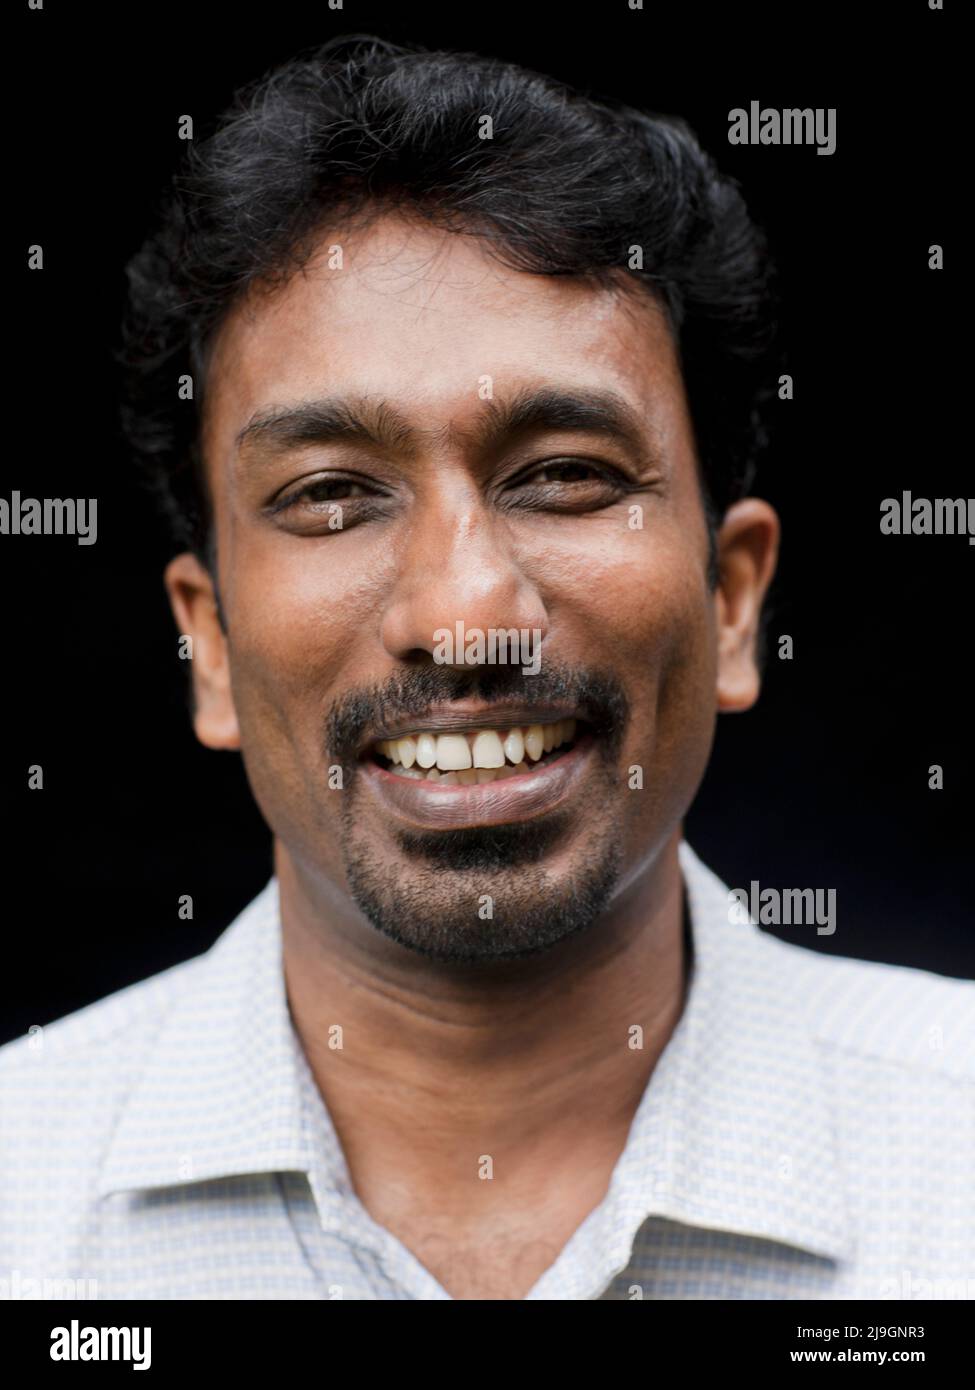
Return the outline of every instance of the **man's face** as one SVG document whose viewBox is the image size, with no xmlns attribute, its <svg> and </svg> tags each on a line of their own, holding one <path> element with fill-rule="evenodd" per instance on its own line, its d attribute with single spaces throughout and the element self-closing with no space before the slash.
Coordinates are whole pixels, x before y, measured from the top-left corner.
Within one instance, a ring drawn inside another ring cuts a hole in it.
<svg viewBox="0 0 975 1390">
<path fill-rule="evenodd" d="M 335 234 L 289 283 L 236 309 L 217 335 L 207 381 L 203 447 L 215 513 L 219 588 L 227 633 L 217 627 L 208 577 L 185 555 L 172 563 L 166 577 L 180 626 L 200 639 L 194 667 L 197 734 L 210 747 L 240 747 L 257 802 L 311 901 L 439 959 L 486 959 L 541 950 L 594 923 L 671 841 L 704 773 L 718 707 L 741 708 L 755 697 L 751 651 L 757 607 L 707 584 L 708 541 L 688 410 L 672 337 L 661 310 L 649 299 L 506 269 L 483 253 L 476 240 L 385 217 L 355 234 Z M 460 625 L 470 635 L 517 629 L 529 643 L 494 664 L 442 641 Z M 459 762 L 495 762 L 505 749 L 505 769 L 456 768 Z M 757 561 L 749 589 L 765 588 Z"/>
</svg>

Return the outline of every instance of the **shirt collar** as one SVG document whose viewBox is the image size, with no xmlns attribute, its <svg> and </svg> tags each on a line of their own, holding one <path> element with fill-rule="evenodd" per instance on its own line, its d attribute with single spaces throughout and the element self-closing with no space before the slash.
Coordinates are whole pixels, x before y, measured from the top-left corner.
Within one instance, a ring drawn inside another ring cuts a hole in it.
<svg viewBox="0 0 975 1390">
<path fill-rule="evenodd" d="M 765 1237 L 838 1259 L 852 1253 L 849 1221 L 822 1065 L 800 1003 L 784 985 L 791 977 L 773 957 L 781 948 L 753 924 L 729 921 L 728 890 L 683 841 L 679 854 L 688 898 L 694 961 L 684 1011 L 650 1078 L 598 1220 L 577 1233 L 625 1259 L 637 1225 L 652 1214 L 700 1227 Z M 309 1128 L 302 1111 L 303 1059 L 288 1008 L 282 965 L 278 883 L 274 876 L 203 957 L 185 972 L 150 1049 L 150 1059 L 129 1097 L 109 1146 L 98 1183 L 98 1195 L 247 1174 L 289 1170 L 331 1175 L 345 1191 L 345 1161 L 323 1104 L 324 1123 Z"/>
<path fill-rule="evenodd" d="M 684 1010 L 643 1095 L 607 1197 L 607 1228 L 622 1241 L 634 1215 L 659 1216 L 694 1226 L 768 1238 L 836 1260 L 852 1255 L 853 1241 L 842 1170 L 837 1151 L 823 1063 L 797 991 L 799 971 L 789 969 L 781 953 L 799 951 L 772 939 L 754 924 L 729 920 L 729 890 L 683 841 L 678 852 L 687 893 L 694 962 Z"/>
<path fill-rule="evenodd" d="M 308 1169 L 313 1159 L 304 1136 L 294 1032 L 286 997 L 282 959 L 277 879 L 273 877 L 203 957 L 176 969 L 177 980 L 158 1034 L 149 1045 L 149 1060 L 128 1098 L 104 1160 L 98 1186 L 99 1196 L 120 1190 L 158 1187 L 252 1173 Z"/>
</svg>

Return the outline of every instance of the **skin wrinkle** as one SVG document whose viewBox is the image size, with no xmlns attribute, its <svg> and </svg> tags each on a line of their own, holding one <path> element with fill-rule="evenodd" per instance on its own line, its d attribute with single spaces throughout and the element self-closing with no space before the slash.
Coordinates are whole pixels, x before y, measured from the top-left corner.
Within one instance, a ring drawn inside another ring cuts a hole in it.
<svg viewBox="0 0 975 1390">
<path fill-rule="evenodd" d="M 302 275 L 230 315 L 213 348 L 202 441 L 214 506 L 225 632 L 217 619 L 211 575 L 188 553 L 170 563 L 165 579 L 180 630 L 194 635 L 195 732 L 210 747 L 240 749 L 255 799 L 274 833 L 290 1015 L 336 1127 L 356 1195 L 371 1216 L 417 1254 L 454 1297 L 522 1297 L 604 1194 L 639 1100 L 682 1011 L 686 985 L 678 847 L 682 823 L 709 758 L 717 712 L 748 708 L 758 694 L 754 631 L 777 551 L 777 519 L 767 504 L 750 498 L 728 510 L 718 537 L 722 584 L 708 585 L 708 542 L 691 427 L 673 340 L 659 307 L 574 281 L 490 267 L 476 241 L 381 219 L 345 242 L 346 268 L 338 275 L 313 258 Z M 579 793 L 502 853 L 483 835 L 467 868 L 457 868 L 431 836 L 429 855 L 403 852 L 403 837 L 355 774 L 342 792 L 329 790 L 325 730 L 340 701 L 377 720 L 377 689 L 396 707 L 398 680 L 459 682 L 461 673 L 432 666 L 432 631 L 461 617 L 469 627 L 537 627 L 544 633 L 540 686 L 561 673 L 569 688 L 619 690 L 618 736 L 592 757 Z M 552 458 L 599 460 L 626 473 L 626 452 L 597 434 L 546 432 L 483 456 L 470 447 L 487 412 L 476 385 L 490 374 L 499 406 L 527 388 L 614 389 L 654 428 L 666 471 L 636 478 L 635 490 L 566 512 L 514 507 L 512 485 L 494 486 L 520 447 L 537 466 Z M 425 434 L 419 455 L 348 454 L 334 444 L 278 457 L 258 476 L 235 467 L 234 438 L 257 411 L 297 401 L 360 395 L 386 400 Z M 392 499 L 371 519 L 337 533 L 301 531 L 308 513 L 266 516 L 267 498 L 318 472 L 351 468 L 388 486 Z M 424 284 L 424 308 L 379 291 L 401 260 L 404 281 Z M 476 918 L 478 892 L 496 897 L 495 920 Z M 533 954 L 492 959 L 492 947 L 526 945 Z M 495 1158 L 495 1180 L 477 1180 L 480 1154 Z M 643 530 L 626 525 L 631 504 L 643 506 Z M 634 1022 L 645 1030 L 642 1050 L 626 1046 Z M 642 791 L 626 786 L 634 763 L 645 771 Z M 328 1046 L 335 1022 L 345 1031 L 341 1052 Z M 463 945 L 466 960 L 431 956 Z"/>
</svg>

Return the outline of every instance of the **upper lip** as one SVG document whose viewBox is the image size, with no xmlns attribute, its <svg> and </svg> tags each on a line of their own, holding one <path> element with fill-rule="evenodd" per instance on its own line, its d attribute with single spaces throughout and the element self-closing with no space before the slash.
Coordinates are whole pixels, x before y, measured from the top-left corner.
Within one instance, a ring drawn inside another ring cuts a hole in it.
<svg viewBox="0 0 975 1390">
<path fill-rule="evenodd" d="M 376 727 L 360 743 L 357 753 L 362 754 L 378 742 L 424 731 L 443 733 L 462 730 L 510 728 L 548 723 L 571 718 L 582 720 L 587 716 L 577 705 L 532 705 L 496 703 L 489 706 L 454 703 L 440 707 L 433 707 L 424 714 L 397 721 L 392 721 L 388 726 Z"/>
</svg>

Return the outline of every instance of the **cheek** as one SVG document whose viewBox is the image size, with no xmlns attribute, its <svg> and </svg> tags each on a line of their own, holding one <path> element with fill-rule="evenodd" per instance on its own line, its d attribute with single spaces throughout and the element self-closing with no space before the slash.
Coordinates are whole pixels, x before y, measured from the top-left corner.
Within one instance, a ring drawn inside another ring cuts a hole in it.
<svg viewBox="0 0 975 1390">
<path fill-rule="evenodd" d="M 642 622 L 633 648 L 639 668 L 632 681 L 634 722 L 624 763 L 643 768 L 643 789 L 630 793 L 627 841 L 630 854 L 638 859 L 649 843 L 657 844 L 680 824 L 694 799 L 709 761 L 716 725 L 716 666 L 713 603 L 698 561 L 684 566 L 652 567 L 645 580 Z"/>
<path fill-rule="evenodd" d="M 564 653 L 577 661 L 612 665 L 647 713 L 646 702 L 682 676 L 713 688 L 714 656 L 713 602 L 706 581 L 702 551 L 696 537 L 677 527 L 661 526 L 655 530 L 632 531 L 609 519 L 579 535 L 577 543 L 552 548 L 544 554 L 544 566 L 527 563 L 545 599 L 561 649 L 569 642 L 574 650 Z"/>
<path fill-rule="evenodd" d="M 257 757 L 280 764 L 290 758 L 312 766 L 317 777 L 324 757 L 324 728 L 328 709 L 336 690 L 369 678 L 369 674 L 355 665 L 368 645 L 369 624 L 375 622 L 375 590 L 369 576 L 353 570 L 325 545 L 294 545 L 286 555 L 276 546 L 273 556 L 257 545 L 250 551 L 234 593 L 230 649 L 234 696 L 245 750 Z"/>
<path fill-rule="evenodd" d="M 340 809 L 339 793 L 329 789 L 325 733 L 328 710 L 337 690 L 368 680 L 370 673 L 354 668 L 373 611 L 363 584 L 349 585 L 347 565 L 345 580 L 310 547 L 295 551 L 296 561 L 283 562 L 280 551 L 264 566 L 258 548 L 241 569 L 246 578 L 236 586 L 231 627 L 230 657 L 234 698 L 241 732 L 242 757 L 250 787 L 265 820 L 281 839 L 314 862 L 338 856 L 331 830 Z"/>
<path fill-rule="evenodd" d="M 704 776 L 714 740 L 717 713 L 716 694 L 717 671 L 713 601 L 702 577 L 695 583 L 688 583 L 675 593 L 673 606 L 668 609 L 665 635 L 662 642 L 654 696 L 653 737 L 649 757 L 658 774 L 650 777 L 651 796 L 649 802 L 655 821 L 673 827 L 686 815 Z"/>
<path fill-rule="evenodd" d="M 583 555 L 561 555 L 549 571 L 562 581 L 550 597 L 557 617 L 560 604 L 566 628 L 581 640 L 570 656 L 584 664 L 607 665 L 623 682 L 630 700 L 632 720 L 622 762 L 644 767 L 645 789 L 632 803 L 634 852 L 647 827 L 675 823 L 686 812 L 705 770 L 713 739 L 716 715 L 716 664 L 714 602 L 706 581 L 704 548 L 697 534 L 688 535 L 688 527 L 661 526 L 651 531 L 606 534 L 605 543 L 589 544 Z"/>
</svg>

